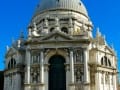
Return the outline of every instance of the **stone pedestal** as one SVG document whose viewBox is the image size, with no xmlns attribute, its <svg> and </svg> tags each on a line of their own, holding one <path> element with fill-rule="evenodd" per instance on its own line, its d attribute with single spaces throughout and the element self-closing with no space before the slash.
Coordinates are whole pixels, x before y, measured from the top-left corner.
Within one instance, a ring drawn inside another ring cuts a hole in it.
<svg viewBox="0 0 120 90">
<path fill-rule="evenodd" d="M 31 88 L 30 84 L 25 84 L 25 86 L 24 90 L 31 90 Z"/>
<path fill-rule="evenodd" d="M 37 90 L 45 90 L 45 84 L 40 83 L 39 85 L 39 89 Z"/>
<path fill-rule="evenodd" d="M 84 90 L 90 90 L 90 84 L 88 83 L 84 83 Z"/>
<path fill-rule="evenodd" d="M 75 84 L 69 84 L 69 90 L 75 90 Z"/>
</svg>

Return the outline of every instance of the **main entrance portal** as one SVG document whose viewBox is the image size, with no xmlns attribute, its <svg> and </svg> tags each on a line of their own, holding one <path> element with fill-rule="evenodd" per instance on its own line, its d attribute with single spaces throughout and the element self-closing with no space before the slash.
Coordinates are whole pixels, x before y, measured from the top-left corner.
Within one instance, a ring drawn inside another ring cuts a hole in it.
<svg viewBox="0 0 120 90">
<path fill-rule="evenodd" d="M 66 76 L 65 67 L 64 62 L 65 64 L 65 60 L 62 56 L 58 55 L 54 55 L 56 56 L 52 56 L 49 61 L 50 66 L 49 69 L 49 90 L 66 90 Z"/>
</svg>

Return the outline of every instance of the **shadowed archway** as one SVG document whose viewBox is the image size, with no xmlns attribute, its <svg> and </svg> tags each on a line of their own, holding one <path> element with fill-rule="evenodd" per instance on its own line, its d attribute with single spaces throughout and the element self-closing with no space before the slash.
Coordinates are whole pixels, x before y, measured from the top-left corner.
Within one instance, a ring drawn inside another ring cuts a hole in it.
<svg viewBox="0 0 120 90">
<path fill-rule="evenodd" d="M 49 61 L 50 66 L 49 69 L 49 90 L 66 90 L 66 78 L 65 65 L 64 66 L 65 60 L 62 56 L 59 55 L 55 55 L 51 57 Z"/>
</svg>

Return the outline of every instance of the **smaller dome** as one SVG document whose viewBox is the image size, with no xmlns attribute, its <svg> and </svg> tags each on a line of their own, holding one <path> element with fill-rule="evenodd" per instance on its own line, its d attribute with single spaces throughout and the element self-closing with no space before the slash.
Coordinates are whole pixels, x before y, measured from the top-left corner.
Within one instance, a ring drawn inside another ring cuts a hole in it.
<svg viewBox="0 0 120 90">
<path fill-rule="evenodd" d="M 67 10 L 70 10 L 78 12 L 86 16 L 88 16 L 87 10 L 86 9 L 84 5 L 81 1 L 77 0 L 42 0 L 38 6 L 36 11 L 35 14 L 36 15 L 44 11 L 49 10 L 62 9 L 65 10 L 63 9 Z"/>
</svg>

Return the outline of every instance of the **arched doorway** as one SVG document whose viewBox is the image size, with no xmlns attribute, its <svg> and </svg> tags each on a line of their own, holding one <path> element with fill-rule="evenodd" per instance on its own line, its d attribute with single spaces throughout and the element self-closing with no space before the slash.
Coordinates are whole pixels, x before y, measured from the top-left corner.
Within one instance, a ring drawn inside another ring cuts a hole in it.
<svg viewBox="0 0 120 90">
<path fill-rule="evenodd" d="M 49 90 L 66 90 L 66 78 L 65 65 L 64 66 L 65 60 L 62 56 L 59 55 L 55 55 L 51 57 L 49 61 L 50 66 L 49 69 Z"/>
</svg>

